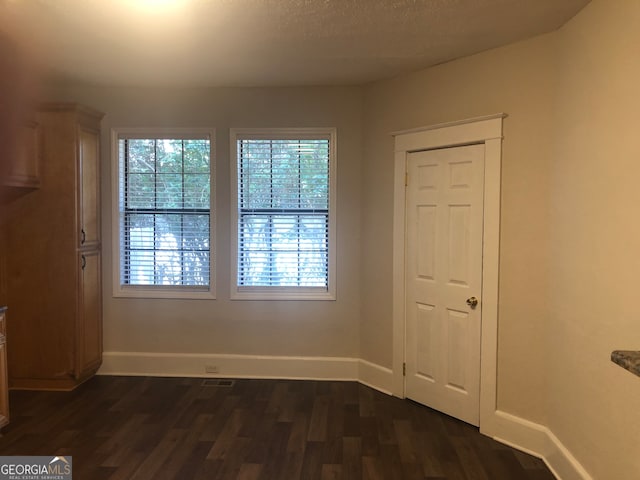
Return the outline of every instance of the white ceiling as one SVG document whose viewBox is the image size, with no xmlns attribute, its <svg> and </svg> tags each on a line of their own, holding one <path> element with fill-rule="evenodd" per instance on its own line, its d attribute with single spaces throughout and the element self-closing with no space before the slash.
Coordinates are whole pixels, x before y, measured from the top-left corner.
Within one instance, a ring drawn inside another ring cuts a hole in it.
<svg viewBox="0 0 640 480">
<path fill-rule="evenodd" d="M 0 0 L 22 17 L 20 28 L 40 45 L 41 56 L 55 74 L 93 83 L 119 85 L 245 86 L 273 86 L 361 84 L 444 62 L 557 29 L 587 4 L 589 0 Z"/>
</svg>

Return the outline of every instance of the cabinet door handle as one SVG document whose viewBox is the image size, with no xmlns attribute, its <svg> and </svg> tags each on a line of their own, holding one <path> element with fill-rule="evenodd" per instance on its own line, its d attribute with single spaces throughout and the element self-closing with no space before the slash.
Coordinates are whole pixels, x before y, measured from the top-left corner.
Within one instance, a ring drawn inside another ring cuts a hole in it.
<svg viewBox="0 0 640 480">
<path fill-rule="evenodd" d="M 81 244 L 83 245 L 85 243 L 86 239 L 86 233 L 83 228 L 82 230 L 81 228 Z"/>
<path fill-rule="evenodd" d="M 81 257 L 81 269 L 84 270 L 86 266 L 86 258 L 83 254 Z"/>
</svg>

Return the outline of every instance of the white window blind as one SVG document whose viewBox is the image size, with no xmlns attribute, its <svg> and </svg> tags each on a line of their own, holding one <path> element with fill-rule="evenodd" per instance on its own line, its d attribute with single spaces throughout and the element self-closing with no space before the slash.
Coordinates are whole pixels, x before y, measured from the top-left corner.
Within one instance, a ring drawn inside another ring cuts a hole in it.
<svg viewBox="0 0 640 480">
<path fill-rule="evenodd" d="M 211 205 L 210 184 L 211 166 L 209 138 L 125 138 L 118 138 L 119 174 L 119 194 L 120 284 L 124 286 L 175 286 L 204 287 L 210 284 L 210 216 Z"/>
<path fill-rule="evenodd" d="M 317 287 L 326 290 L 329 284 L 330 172 L 330 138 L 252 138 L 244 136 L 237 140 L 237 176 L 238 236 L 237 281 L 238 287 Z"/>
</svg>

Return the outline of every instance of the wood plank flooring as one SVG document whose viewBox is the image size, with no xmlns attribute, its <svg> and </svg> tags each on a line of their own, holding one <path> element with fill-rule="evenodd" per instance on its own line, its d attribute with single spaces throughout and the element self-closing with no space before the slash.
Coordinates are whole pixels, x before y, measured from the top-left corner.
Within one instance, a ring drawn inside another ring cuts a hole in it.
<svg viewBox="0 0 640 480">
<path fill-rule="evenodd" d="M 0 455 L 70 455 L 73 459 L 73 480 L 216 479 L 259 480 L 388 480 L 554 480 L 542 461 L 498 443 L 480 434 L 476 428 L 413 402 L 392 397 L 354 382 L 293 381 L 283 380 L 236 380 L 234 386 L 202 386 L 203 379 L 182 378 L 112 377 L 103 376 L 94 378 L 72 392 L 11 391 L 11 421 L 0 439 Z"/>
</svg>

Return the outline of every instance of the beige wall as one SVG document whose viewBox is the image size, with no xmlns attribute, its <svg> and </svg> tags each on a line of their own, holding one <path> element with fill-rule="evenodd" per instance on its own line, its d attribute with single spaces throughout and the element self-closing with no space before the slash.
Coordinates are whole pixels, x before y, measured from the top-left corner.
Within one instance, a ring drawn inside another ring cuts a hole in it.
<svg viewBox="0 0 640 480">
<path fill-rule="evenodd" d="M 640 324 L 638 314 L 638 286 L 640 231 L 637 212 L 640 201 L 640 149 L 639 136 L 640 86 L 640 3 L 636 0 L 596 0 L 560 31 L 388 81 L 376 83 L 365 88 L 363 211 L 361 357 L 376 363 L 391 365 L 391 275 L 393 142 L 392 131 L 500 112 L 506 113 L 503 149 L 498 372 L 498 406 L 502 410 L 547 426 L 595 479 L 640 479 L 640 457 L 636 451 L 640 434 L 640 380 L 608 360 L 613 349 L 640 349 Z"/>
<path fill-rule="evenodd" d="M 361 354 L 366 360 L 391 366 L 391 284 L 393 140 L 389 132 L 410 128 L 501 112 L 509 114 L 504 124 L 500 271 L 499 378 L 498 393 L 500 407 L 530 420 L 545 423 L 545 343 L 546 302 L 535 300 L 546 297 L 548 183 L 552 128 L 552 90 L 555 71 L 550 59 L 554 48 L 554 37 L 549 35 L 453 62 L 391 81 L 377 83 L 366 88 L 363 206 L 365 204 L 363 223 L 363 307 L 361 323 Z"/>
<path fill-rule="evenodd" d="M 639 280 L 640 268 L 640 225 L 638 212 L 640 207 L 640 120 L 640 2 L 636 0 L 596 0 L 560 31 L 558 40 L 560 67 L 557 100 L 556 145 L 552 170 L 550 230 L 551 235 L 549 344 L 548 353 L 554 368 L 550 370 L 548 425 L 596 479 L 640 479 L 640 379 L 608 361 L 611 351 L 617 349 L 640 350 Z"/>
<path fill-rule="evenodd" d="M 360 299 L 360 231 L 361 109 L 362 96 L 359 88 L 253 89 L 169 89 L 115 88 L 68 85 L 52 87 L 45 96 L 50 99 L 81 102 L 107 113 L 103 122 L 103 191 L 104 347 L 106 351 L 261 355 L 357 357 Z M 338 129 L 337 279 L 338 297 L 335 301 L 229 301 L 229 273 L 234 264 L 229 257 L 230 230 L 229 207 L 229 127 L 300 127 L 330 126 Z M 215 127 L 217 131 L 217 233 L 216 258 L 217 300 L 155 300 L 112 298 L 112 275 L 111 212 L 110 128 L 125 126 Z"/>
</svg>

